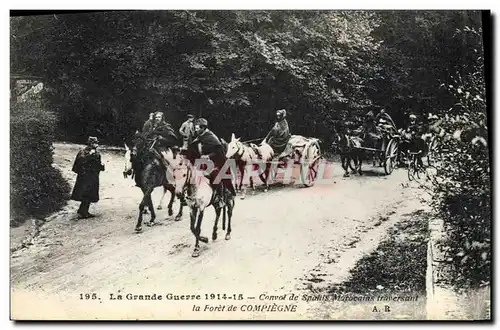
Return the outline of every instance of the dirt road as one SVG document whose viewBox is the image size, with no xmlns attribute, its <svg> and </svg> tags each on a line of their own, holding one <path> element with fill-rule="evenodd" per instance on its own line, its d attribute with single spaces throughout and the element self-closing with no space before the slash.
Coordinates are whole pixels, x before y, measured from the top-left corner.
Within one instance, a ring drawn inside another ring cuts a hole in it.
<svg viewBox="0 0 500 330">
<path fill-rule="evenodd" d="M 383 175 L 383 169 L 365 166 L 368 175 L 343 178 L 340 165 L 336 164 L 329 184 L 303 188 L 292 185 L 236 200 L 231 241 L 226 241 L 219 225 L 219 240 L 203 245 L 200 258 L 191 258 L 194 239 L 189 229 L 188 208 L 181 222 L 167 216 L 166 199 L 163 210 L 158 211 L 158 225 L 145 228 L 139 235 L 134 232 L 141 192 L 130 179 L 125 180 L 122 175 L 123 161 L 120 153 L 101 152 L 107 170 L 101 173 L 101 201 L 90 209 L 98 217 L 89 219 L 76 219 L 77 202 L 70 201 L 64 210 L 49 217 L 31 246 L 13 252 L 11 257 L 12 317 L 42 319 L 261 319 L 299 319 L 322 318 L 314 313 L 314 303 L 289 300 L 291 293 L 302 295 L 326 284 L 340 282 L 348 276 L 348 272 L 362 256 L 375 249 L 390 227 L 402 219 L 403 215 L 422 207 L 419 190 L 401 185 L 407 182 L 405 170 L 396 170 L 389 176 Z M 56 144 L 55 163 L 73 185 L 75 177 L 70 171 L 78 145 Z M 214 215 L 211 209 L 206 213 L 201 232 L 206 236 L 211 237 Z M 127 300 L 127 293 L 134 295 L 163 295 L 160 301 Z M 271 311 L 273 304 L 295 304 L 295 312 Z M 200 300 L 169 300 L 169 295 L 200 295 Z M 268 312 L 256 312 L 253 307 L 240 306 L 271 305 Z M 265 296 L 286 295 L 286 300 L 260 300 Z M 154 191 L 153 201 L 157 205 L 162 190 Z M 110 300 L 110 294 L 123 296 L 123 300 Z M 232 312 L 227 310 L 233 303 L 238 309 Z M 85 293 L 90 293 L 90 300 L 85 299 Z M 180 206 L 176 200 L 174 211 Z"/>
</svg>

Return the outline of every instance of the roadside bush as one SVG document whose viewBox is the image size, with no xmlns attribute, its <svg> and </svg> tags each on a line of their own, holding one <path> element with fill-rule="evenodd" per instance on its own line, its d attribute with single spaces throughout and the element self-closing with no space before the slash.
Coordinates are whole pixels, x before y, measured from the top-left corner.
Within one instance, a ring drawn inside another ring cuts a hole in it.
<svg viewBox="0 0 500 330">
<path fill-rule="evenodd" d="M 446 133 L 441 143 L 441 151 L 442 161 L 437 163 L 438 179 L 434 186 L 433 205 L 438 215 L 444 220 L 448 237 L 447 245 L 451 248 L 450 253 L 455 272 L 455 283 L 457 287 L 476 286 L 489 282 L 491 273 L 491 185 L 485 93 L 484 64 L 479 40 L 479 48 L 474 50 L 476 57 L 470 66 L 464 68 L 468 71 L 457 73 L 448 84 L 442 84 L 457 101 L 442 118 L 441 126 Z M 477 38 L 481 38 L 481 31 L 468 28 L 456 33 L 465 40 Z"/>
<path fill-rule="evenodd" d="M 54 124 L 55 120 L 52 115 L 44 111 L 35 103 L 11 104 L 10 145 L 11 150 L 10 159 L 10 175 L 11 221 L 15 224 L 21 223 L 27 217 L 43 217 L 63 206 L 70 190 L 69 184 L 64 179 L 59 171 L 52 167 L 53 157 Z"/>
</svg>

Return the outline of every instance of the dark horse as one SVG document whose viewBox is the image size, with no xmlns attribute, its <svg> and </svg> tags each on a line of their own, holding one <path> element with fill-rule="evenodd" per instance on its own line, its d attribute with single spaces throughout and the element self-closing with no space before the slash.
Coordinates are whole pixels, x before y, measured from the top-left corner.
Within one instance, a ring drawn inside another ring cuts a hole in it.
<svg viewBox="0 0 500 330">
<path fill-rule="evenodd" d="M 334 140 L 332 144 L 334 151 L 340 155 L 342 167 L 345 170 L 344 177 L 349 177 L 349 167 L 355 175 L 356 171 L 361 175 L 361 168 L 362 154 L 356 147 L 361 146 L 361 138 L 347 134 L 348 132 L 340 134 L 334 128 Z"/>
<path fill-rule="evenodd" d="M 170 200 L 168 206 L 168 213 L 170 217 L 173 213 L 172 207 L 174 199 L 177 195 L 180 201 L 180 206 L 179 211 L 175 218 L 175 222 L 181 220 L 182 216 L 184 201 L 182 194 L 176 194 L 174 185 L 167 181 L 167 177 L 165 172 L 165 168 L 161 160 L 161 157 L 157 149 L 160 151 L 170 149 L 169 147 L 155 148 L 156 140 L 147 140 L 142 134 L 136 134 L 133 141 L 133 146 L 131 150 L 128 150 L 125 156 L 126 160 L 131 166 L 127 170 L 127 165 L 123 173 L 125 177 L 131 174 L 130 168 L 133 166 L 136 182 L 143 193 L 143 197 L 139 206 L 139 214 L 137 223 L 135 229 L 139 233 L 142 229 L 143 214 L 147 205 L 151 213 L 151 217 L 148 226 L 153 225 L 156 217 L 151 197 L 153 190 L 157 187 L 164 187 L 164 193 L 167 189 L 171 194 Z M 174 145 L 175 141 L 169 141 L 169 144 Z"/>
</svg>

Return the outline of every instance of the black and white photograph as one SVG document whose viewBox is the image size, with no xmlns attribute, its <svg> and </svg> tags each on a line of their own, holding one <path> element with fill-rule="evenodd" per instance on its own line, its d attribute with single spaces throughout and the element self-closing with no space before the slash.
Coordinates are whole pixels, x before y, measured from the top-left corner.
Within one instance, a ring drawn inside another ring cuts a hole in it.
<svg viewBox="0 0 500 330">
<path fill-rule="evenodd" d="M 491 10 L 243 9 L 171 9 L 113 10 L 9 11 L 10 140 L 9 271 L 11 320 L 232 321 L 492 321 L 492 178 L 493 146 L 492 63 L 493 20 Z"/>
</svg>

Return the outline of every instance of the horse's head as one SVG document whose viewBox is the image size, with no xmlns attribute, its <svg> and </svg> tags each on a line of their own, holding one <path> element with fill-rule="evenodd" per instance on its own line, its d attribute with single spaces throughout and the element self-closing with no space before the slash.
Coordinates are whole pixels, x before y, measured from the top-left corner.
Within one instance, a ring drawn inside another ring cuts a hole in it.
<svg viewBox="0 0 500 330">
<path fill-rule="evenodd" d="M 123 173 L 125 179 L 126 177 L 127 179 L 128 175 L 132 175 L 132 158 L 131 160 L 132 154 L 131 156 L 132 153 L 126 143 L 124 144 L 125 148 L 124 163 L 124 169 Z"/>
<path fill-rule="evenodd" d="M 166 168 L 167 181 L 172 184 L 175 188 L 175 193 L 178 195 L 182 194 L 184 188 L 189 181 L 190 166 L 189 160 L 187 159 L 177 151 L 174 149 L 168 149 L 165 151 L 161 151 L 162 160 Z"/>
<path fill-rule="evenodd" d="M 242 142 L 240 142 L 240 138 L 236 138 L 233 132 L 231 136 L 231 141 L 227 144 L 226 158 L 230 158 L 234 156 L 242 147 Z"/>
</svg>

